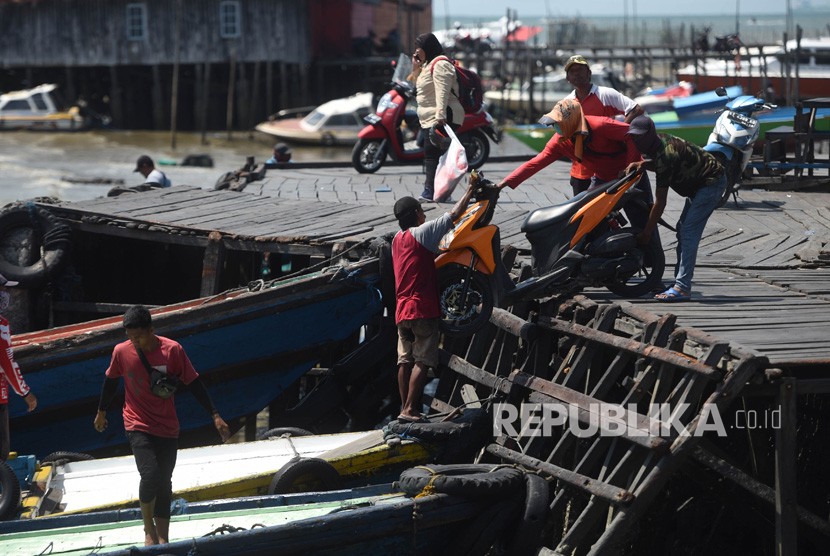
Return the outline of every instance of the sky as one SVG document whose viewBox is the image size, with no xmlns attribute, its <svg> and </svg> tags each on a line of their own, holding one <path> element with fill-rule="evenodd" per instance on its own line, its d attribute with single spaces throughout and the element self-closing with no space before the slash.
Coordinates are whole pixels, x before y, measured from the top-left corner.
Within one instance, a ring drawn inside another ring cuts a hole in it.
<svg viewBox="0 0 830 556">
<path fill-rule="evenodd" d="M 681 2 L 661 0 L 591 0 L 587 3 L 557 0 L 470 0 L 432 0 L 433 16 L 442 17 L 449 11 L 450 16 L 504 16 L 508 7 L 518 12 L 518 18 L 549 15 L 554 17 L 579 15 L 585 17 L 595 15 L 612 16 L 625 14 L 627 9 L 628 14 L 641 16 L 682 15 L 706 15 L 722 13 L 734 16 L 736 8 L 748 16 L 753 15 L 786 13 L 787 0 L 696 0 L 692 2 Z M 811 5 L 814 9 L 830 10 L 830 0 L 789 0 L 793 9 Z"/>
</svg>

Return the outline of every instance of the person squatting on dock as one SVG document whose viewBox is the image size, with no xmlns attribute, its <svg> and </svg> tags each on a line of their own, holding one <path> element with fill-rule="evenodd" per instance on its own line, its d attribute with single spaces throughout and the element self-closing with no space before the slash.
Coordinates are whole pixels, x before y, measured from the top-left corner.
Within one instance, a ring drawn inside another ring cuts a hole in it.
<svg viewBox="0 0 830 556">
<path fill-rule="evenodd" d="M 106 411 L 115 395 L 119 378 L 123 377 L 125 384 L 125 398 L 123 410 L 124 427 L 140 474 L 139 498 L 145 533 L 145 546 L 168 543 L 172 487 L 172 476 L 177 458 L 179 425 L 173 396 L 162 398 L 151 391 L 150 372 L 143 363 L 138 351 L 142 352 L 150 366 L 190 387 L 195 399 L 212 415 L 213 423 L 224 442 L 230 437 L 229 427 L 215 408 L 207 390 L 181 345 L 174 340 L 154 334 L 151 315 L 147 308 L 136 304 L 124 313 L 123 324 L 128 340 L 117 344 L 113 351 L 110 365 L 106 371 L 97 412 L 93 423 L 97 432 L 103 432 L 107 426 Z"/>
<path fill-rule="evenodd" d="M 557 103 L 551 111 L 540 119 L 540 123 L 553 126 L 556 132 L 540 153 L 517 168 L 497 185 L 501 189 L 508 186 L 514 189 L 526 180 L 559 159 L 564 158 L 580 162 L 592 176 L 589 190 L 619 178 L 626 167 L 632 163 L 643 160 L 641 154 L 628 134 L 629 124 L 601 116 L 584 116 L 580 103 L 573 99 L 563 99 Z M 643 229 L 647 223 L 649 210 L 641 205 L 630 203 L 624 208 L 626 215 L 634 227 Z M 641 179 L 635 187 L 641 191 L 644 202 L 649 206 L 653 201 L 649 181 Z M 656 228 L 653 232 L 655 242 L 660 240 Z"/>
<path fill-rule="evenodd" d="M 631 121 L 629 133 L 646 160 L 630 164 L 627 171 L 647 169 L 656 172 L 655 199 L 647 224 L 638 237 L 639 243 L 648 243 L 666 206 L 668 191 L 670 187 L 686 199 L 682 213 L 676 225 L 677 233 L 677 257 L 674 284 L 664 292 L 656 295 L 655 300 L 667 302 L 687 301 L 691 298 L 692 282 L 699 244 L 707 221 L 716 208 L 726 186 L 726 178 L 724 168 L 714 156 L 691 142 L 671 135 L 657 133 L 653 121 L 645 116 L 640 116 Z"/>
<path fill-rule="evenodd" d="M 6 288 L 17 286 L 18 282 L 9 280 L 0 274 L 0 344 L 0 395 L 0 460 L 6 461 L 10 453 L 9 413 L 8 408 L 9 386 L 26 402 L 29 413 L 37 408 L 37 398 L 26 383 L 18 366 L 14 360 L 11 342 L 11 335 L 9 321 L 1 314 L 7 311 L 10 301 L 10 294 Z"/>
<path fill-rule="evenodd" d="M 395 318 L 398 329 L 398 382 L 401 404 L 400 421 L 422 421 L 420 410 L 423 392 L 428 376 L 428 369 L 438 365 L 440 304 L 438 289 L 438 277 L 434 262 L 441 238 L 451 229 L 453 222 L 462 215 L 472 197 L 473 187 L 471 182 L 467 189 L 451 211 L 434 220 L 427 221 L 422 207 L 418 200 L 409 196 L 401 198 L 395 203 L 393 211 L 401 229 L 394 237 L 392 243 L 392 255 L 397 305 Z"/>
<path fill-rule="evenodd" d="M 634 118 L 643 114 L 643 109 L 629 97 L 610 87 L 594 85 L 591 80 L 592 74 L 588 61 L 581 55 L 577 54 L 570 57 L 564 65 L 567 80 L 575 89 L 564 98 L 577 100 L 580 104 L 584 115 L 589 116 L 603 116 L 612 118 L 623 114 L 625 123 L 630 123 Z M 593 172 L 575 159 L 571 166 L 570 181 L 574 196 L 590 187 Z M 644 174 L 641 182 L 644 188 L 650 189 L 647 175 Z"/>
<path fill-rule="evenodd" d="M 433 201 L 434 191 L 434 180 L 440 157 L 446 149 L 435 135 L 441 133 L 445 124 L 449 124 L 454 132 L 460 127 L 464 118 L 464 110 L 458 98 L 459 87 L 454 66 L 447 58 L 435 59 L 444 53 L 440 41 L 431 33 L 423 33 L 415 39 L 416 50 L 412 57 L 413 65 L 412 76 L 417 75 L 416 88 L 417 113 L 421 127 L 428 139 L 424 143 L 425 187 L 419 198 Z"/>
</svg>

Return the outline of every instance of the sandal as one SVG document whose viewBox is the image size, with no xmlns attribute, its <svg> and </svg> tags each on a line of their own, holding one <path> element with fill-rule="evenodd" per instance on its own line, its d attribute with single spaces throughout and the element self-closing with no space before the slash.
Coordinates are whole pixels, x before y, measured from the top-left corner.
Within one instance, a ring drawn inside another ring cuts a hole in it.
<svg viewBox="0 0 830 556">
<path fill-rule="evenodd" d="M 689 301 L 691 298 L 691 293 L 683 291 L 683 290 L 673 286 L 663 292 L 654 296 L 655 300 L 663 302 L 676 302 Z"/>
<path fill-rule="evenodd" d="M 397 418 L 398 421 L 404 423 L 425 423 L 429 422 L 425 417 L 421 416 L 417 418 L 413 418 L 408 416 L 403 415 L 399 415 Z"/>
</svg>

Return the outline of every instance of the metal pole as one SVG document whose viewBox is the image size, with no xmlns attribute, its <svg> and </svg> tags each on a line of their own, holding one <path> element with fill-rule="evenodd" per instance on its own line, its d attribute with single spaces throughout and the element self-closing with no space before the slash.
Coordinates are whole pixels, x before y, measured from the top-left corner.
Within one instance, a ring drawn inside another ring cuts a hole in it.
<svg viewBox="0 0 830 556">
<path fill-rule="evenodd" d="M 174 61 L 172 81 L 171 102 L 171 149 L 175 150 L 177 145 L 176 137 L 177 127 L 178 93 L 179 83 L 180 40 L 181 20 L 182 5 L 181 0 L 177 0 L 176 5 L 174 48 Z"/>
</svg>

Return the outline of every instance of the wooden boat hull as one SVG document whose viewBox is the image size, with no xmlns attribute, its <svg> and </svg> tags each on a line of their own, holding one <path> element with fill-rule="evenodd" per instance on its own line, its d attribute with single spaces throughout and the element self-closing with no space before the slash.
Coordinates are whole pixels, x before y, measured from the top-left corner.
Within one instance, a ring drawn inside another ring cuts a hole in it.
<svg viewBox="0 0 830 556">
<path fill-rule="evenodd" d="M 424 445 L 407 439 L 394 447 L 384 443 L 382 430 L 373 431 L 269 439 L 261 441 L 201 447 L 180 450 L 172 479 L 174 491 L 173 497 L 192 502 L 267 494 L 274 474 L 296 457 L 324 459 L 347 481 L 358 478 L 364 480 L 429 461 L 430 453 Z M 94 460 L 72 462 L 55 466 L 48 464 L 42 466 L 32 481 L 33 485 L 23 503 L 22 518 L 75 514 L 134 507 L 138 505 L 139 476 L 132 455 Z"/>
<path fill-rule="evenodd" d="M 451 539 L 493 502 L 474 502 L 463 498 L 442 494 L 431 495 L 416 500 L 394 492 L 390 484 L 376 487 L 320 494 L 256 497 L 189 505 L 181 508 L 182 514 L 171 516 L 170 543 L 163 547 L 163 554 L 241 555 L 302 554 L 439 554 Z M 122 510 L 81 515 L 2 523 L 0 527 L 0 551 L 7 556 L 39 554 L 49 545 L 49 553 L 66 556 L 85 555 L 90 553 L 119 555 L 160 554 L 161 547 L 139 547 L 139 539 L 143 539 L 143 525 L 136 510 Z"/>
<path fill-rule="evenodd" d="M 675 112 L 663 112 L 650 115 L 658 132 L 678 136 L 701 146 L 706 144 L 715 124 L 718 114 L 713 112 L 698 114 L 680 119 Z M 538 152 L 542 150 L 553 135 L 553 130 L 545 126 L 536 124 L 523 126 L 506 127 L 504 131 Z M 785 107 L 769 113 L 758 115 L 761 125 L 760 143 L 767 131 L 782 125 L 792 124 L 796 110 L 791 107 Z M 824 131 L 830 130 L 830 110 L 819 110 L 817 120 L 816 129 Z"/>
<path fill-rule="evenodd" d="M 320 274 L 253 292 L 242 290 L 153 309 L 155 332 L 181 342 L 205 382 L 220 413 L 228 422 L 261 410 L 319 361 L 325 350 L 341 344 L 382 309 L 379 295 L 373 286 L 333 281 L 331 274 Z M 14 449 L 20 453 L 33 454 L 41 458 L 54 451 L 90 452 L 118 448 L 114 453 L 127 453 L 120 404 L 116 403 L 107 415 L 110 425 L 104 433 L 98 433 L 91 427 L 105 371 L 109 364 L 113 346 L 125 338 L 118 316 L 13 337 L 14 352 L 26 379 L 39 398 L 39 409 L 29 415 L 19 399 L 9 406 Z M 196 445 L 219 440 L 204 410 L 188 392 L 175 396 L 183 446 Z M 369 273 L 371 264 L 361 266 Z"/>
</svg>

